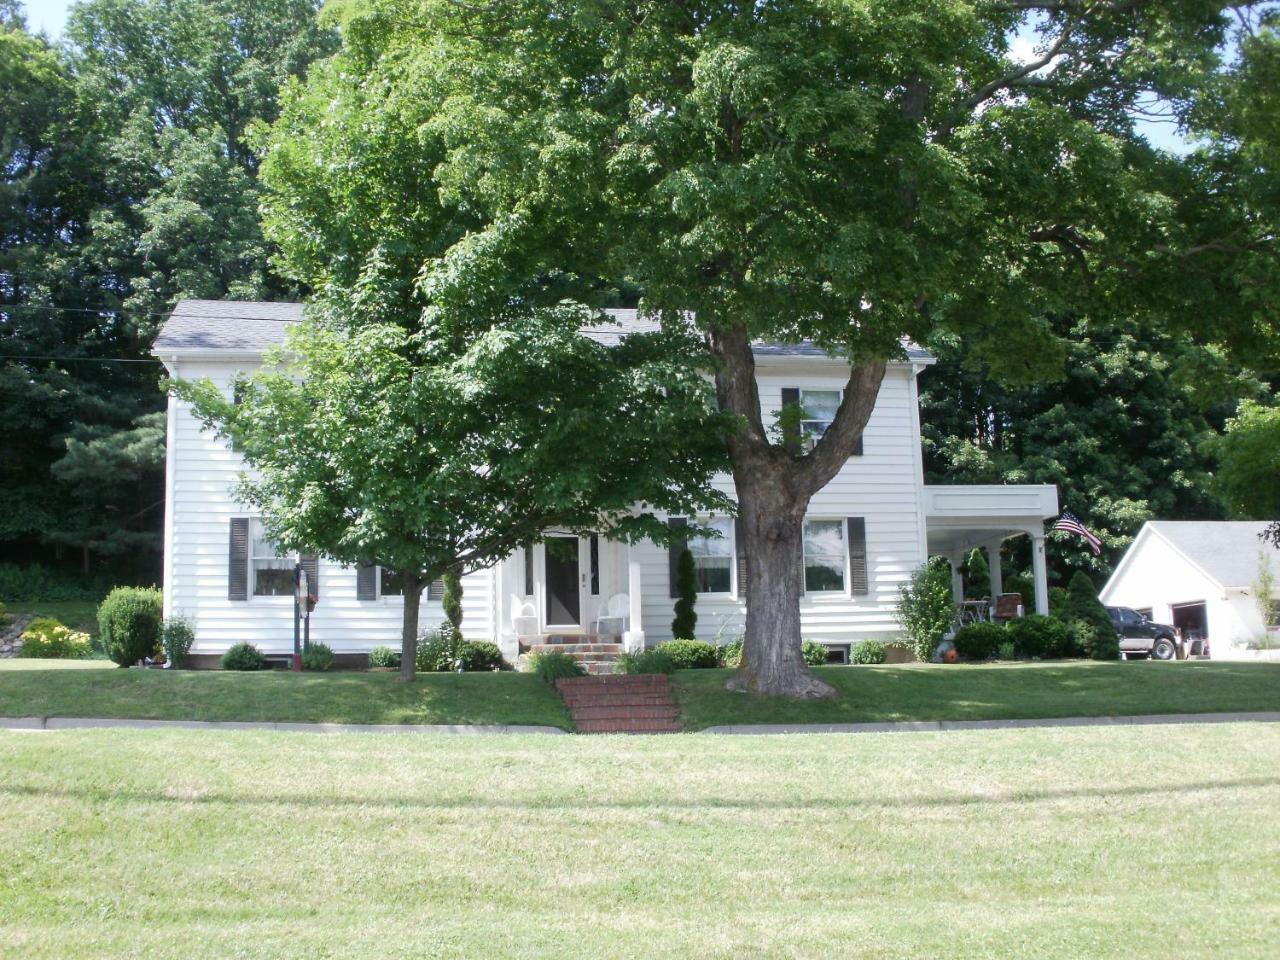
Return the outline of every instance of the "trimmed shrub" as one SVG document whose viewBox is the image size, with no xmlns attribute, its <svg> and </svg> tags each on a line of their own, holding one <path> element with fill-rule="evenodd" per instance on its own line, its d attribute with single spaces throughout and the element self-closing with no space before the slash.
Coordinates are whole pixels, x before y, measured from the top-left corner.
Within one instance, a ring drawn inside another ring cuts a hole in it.
<svg viewBox="0 0 1280 960">
<path fill-rule="evenodd" d="M 718 648 L 719 661 L 725 667 L 736 669 L 741 666 L 744 638 L 740 636 Z"/>
<path fill-rule="evenodd" d="M 694 637 L 697 619 L 695 608 L 697 597 L 697 578 L 695 562 L 690 551 L 684 546 L 677 558 L 675 587 L 676 595 L 672 625 L 672 633 L 675 638 Z"/>
<path fill-rule="evenodd" d="M 802 643 L 801 651 L 804 662 L 811 667 L 828 663 L 828 648 L 823 644 L 813 640 L 805 639 Z"/>
<path fill-rule="evenodd" d="M 247 642 L 242 642 L 231 647 L 224 653 L 221 659 L 221 665 L 224 670 L 237 671 L 255 671 L 263 669 L 265 665 L 265 658 L 255 645 Z"/>
<path fill-rule="evenodd" d="M 967 555 L 962 565 L 962 575 L 965 598 L 977 600 L 989 597 L 991 593 L 991 585 L 990 568 L 983 551 L 979 548 L 974 548 Z"/>
<path fill-rule="evenodd" d="M 615 672 L 622 674 L 672 674 L 677 668 L 671 656 L 660 646 L 633 653 L 625 653 L 620 656 L 615 663 Z"/>
<path fill-rule="evenodd" d="M 690 669 L 713 668 L 719 666 L 719 649 L 714 645 L 703 641 L 678 639 L 662 643 L 658 648 L 669 656 L 677 669 Z"/>
<path fill-rule="evenodd" d="M 568 654 L 559 652 L 548 652 L 529 656 L 528 664 L 530 671 L 549 683 L 553 683 L 557 680 L 561 679 L 585 676 L 586 672 L 580 663 Z"/>
<path fill-rule="evenodd" d="M 400 653 L 387 646 L 377 646 L 368 653 L 369 668 L 396 669 L 400 664 Z"/>
<path fill-rule="evenodd" d="M 999 644 L 996 655 L 998 660 L 1005 661 L 1012 661 L 1016 659 L 1016 648 L 1012 641 L 1005 640 Z"/>
<path fill-rule="evenodd" d="M 124 667 L 146 658 L 154 658 L 159 654 L 161 647 L 162 621 L 162 592 L 155 588 L 117 587 L 108 594 L 97 611 L 100 641 L 110 659 Z"/>
<path fill-rule="evenodd" d="M 943 558 L 935 557 L 915 571 L 909 584 L 902 587 L 898 608 L 899 618 L 904 630 L 910 638 L 916 658 L 922 662 L 929 662 L 935 648 L 954 620 L 955 614 L 951 589 L 951 573 L 949 565 Z"/>
<path fill-rule="evenodd" d="M 877 640 L 869 639 L 854 644 L 850 651 L 850 663 L 855 664 L 873 665 L 885 663 L 887 656 L 885 643 Z"/>
<path fill-rule="evenodd" d="M 463 591 L 459 576 L 456 572 L 448 571 L 443 576 L 442 610 L 447 620 L 452 626 L 455 633 L 461 638 L 462 633 L 461 628 L 463 617 L 462 599 Z"/>
<path fill-rule="evenodd" d="M 92 651 L 89 634 L 72 630 L 54 618 L 43 617 L 32 620 L 27 626 L 22 635 L 23 644 L 18 655 L 23 658 L 64 659 L 84 659 L 91 656 Z"/>
<path fill-rule="evenodd" d="M 447 622 L 441 628 L 424 633 L 418 640 L 415 666 L 419 672 L 454 672 L 460 666 L 465 672 L 484 671 L 500 669 L 504 664 L 499 648 L 494 643 L 486 641 L 466 641 Z"/>
<path fill-rule="evenodd" d="M 170 617 L 163 621 L 161 629 L 162 648 L 166 659 L 171 668 L 180 668 L 195 640 L 194 630 L 190 622 L 182 617 Z"/>
<path fill-rule="evenodd" d="M 999 647 L 1007 638 L 1005 627 L 989 622 L 975 622 L 962 627 L 954 636 L 954 644 L 958 654 L 965 659 L 975 661 L 986 660 L 995 655 Z"/>
<path fill-rule="evenodd" d="M 301 661 L 303 669 L 309 671 L 327 671 L 332 667 L 334 660 L 334 655 L 330 647 L 323 643 L 311 643 L 302 653 Z"/>
<path fill-rule="evenodd" d="M 1080 650 L 1076 655 L 1087 654 L 1094 659 L 1119 659 L 1118 635 L 1104 606 L 1098 598 L 1096 590 L 1090 578 L 1082 571 L 1076 571 L 1069 582 L 1066 599 L 1062 606 L 1061 619 L 1068 623 L 1075 621 L 1082 623 L 1085 629 L 1078 632 Z"/>
<path fill-rule="evenodd" d="M 1052 651 L 1065 649 L 1069 639 L 1066 625 L 1056 618 L 1038 615 L 1030 615 L 1010 621 L 1005 629 L 1007 637 L 1013 644 L 1017 656 L 1028 658 L 1043 658 L 1049 655 Z"/>
</svg>

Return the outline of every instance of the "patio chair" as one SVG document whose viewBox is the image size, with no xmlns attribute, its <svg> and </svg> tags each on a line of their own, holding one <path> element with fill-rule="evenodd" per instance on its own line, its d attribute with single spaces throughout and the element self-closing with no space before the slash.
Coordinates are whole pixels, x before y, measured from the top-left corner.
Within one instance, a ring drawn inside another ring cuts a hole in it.
<svg viewBox="0 0 1280 960">
<path fill-rule="evenodd" d="M 994 608 L 993 619 L 998 621 L 1016 619 L 1024 616 L 1023 597 L 1018 593 L 1005 593 L 997 596 Z"/>
<path fill-rule="evenodd" d="M 594 633 L 599 636 L 608 633 L 620 636 L 629 629 L 630 617 L 630 599 L 628 594 L 622 593 L 617 593 L 609 597 L 608 601 L 599 608 L 594 623 Z"/>
<path fill-rule="evenodd" d="M 537 609 L 533 602 L 512 593 L 510 598 L 512 627 L 517 637 L 532 636 L 538 634 L 538 622 Z"/>
</svg>

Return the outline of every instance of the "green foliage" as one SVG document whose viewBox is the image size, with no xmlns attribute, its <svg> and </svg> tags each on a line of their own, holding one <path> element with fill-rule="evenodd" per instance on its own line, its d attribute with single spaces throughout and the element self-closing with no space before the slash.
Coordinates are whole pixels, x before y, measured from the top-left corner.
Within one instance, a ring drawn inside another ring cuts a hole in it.
<svg viewBox="0 0 1280 960">
<path fill-rule="evenodd" d="M 1088 635 L 1083 635 L 1084 642 L 1081 650 L 1072 653 L 1088 653 L 1093 659 L 1118 659 L 1118 635 L 1103 604 L 1099 600 L 1092 581 L 1083 571 L 1076 571 L 1069 582 L 1066 599 L 1060 617 L 1064 622 L 1080 622 L 1088 628 Z"/>
<path fill-rule="evenodd" d="M 1004 629 L 1008 640 L 1013 643 L 1016 654 L 1019 658 L 1040 659 L 1057 655 L 1070 643 L 1066 624 L 1056 618 L 1032 614 L 1010 621 Z"/>
<path fill-rule="evenodd" d="M 1118 660 L 1120 656 L 1119 634 L 1115 631 L 1098 631 L 1090 624 L 1081 620 L 1071 620 L 1068 625 L 1071 632 L 1071 656 L 1087 655 L 1094 660 Z"/>
<path fill-rule="evenodd" d="M 696 632 L 697 614 L 695 608 L 697 593 L 696 566 L 691 552 L 686 547 L 682 547 L 677 558 L 676 573 L 674 613 L 672 624 L 672 635 L 677 638 L 693 638 Z"/>
<path fill-rule="evenodd" d="M 11 618 L 4 603 L 0 600 L 0 628 L 4 628 L 10 622 Z"/>
<path fill-rule="evenodd" d="M 166 660 L 171 668 L 180 668 L 195 640 L 194 628 L 189 620 L 183 617 L 170 617 L 164 619 L 161 628 L 161 645 Z"/>
<path fill-rule="evenodd" d="M 230 671 L 257 671 L 263 669 L 266 663 L 264 656 L 254 644 L 246 642 L 242 642 L 234 645 L 225 652 L 221 659 L 222 669 Z"/>
<path fill-rule="evenodd" d="M 885 663 L 887 658 L 886 645 L 882 642 L 871 638 L 857 643 L 852 646 L 850 653 L 850 664 L 874 665 Z"/>
<path fill-rule="evenodd" d="M 899 619 L 912 644 L 913 651 L 919 661 L 928 662 L 935 648 L 951 625 L 955 616 L 951 587 L 951 570 L 944 558 L 934 557 L 915 571 L 910 582 L 902 587 L 898 610 Z"/>
<path fill-rule="evenodd" d="M 98 637 L 110 659 L 123 666 L 131 665 L 142 659 L 155 657 L 161 651 L 162 609 L 162 592 L 155 588 L 117 587 L 108 594 L 97 610 Z"/>
<path fill-rule="evenodd" d="M 1215 486 L 1234 514 L 1242 518 L 1274 520 L 1280 513 L 1280 405 L 1265 405 L 1245 399 L 1239 406 L 1234 417 L 1227 422 L 1225 432 L 1216 445 L 1220 463 L 1214 479 Z"/>
<path fill-rule="evenodd" d="M 827 647 L 823 644 L 814 640 L 804 639 L 801 645 L 802 658 L 808 666 L 817 666 L 827 663 L 828 655 Z"/>
<path fill-rule="evenodd" d="M 18 656 L 25 658 L 66 659 L 85 659 L 91 656 L 92 652 L 89 636 L 85 633 L 73 631 L 55 619 L 46 617 L 35 619 L 29 622 L 22 634 L 22 644 Z"/>
<path fill-rule="evenodd" d="M 400 659 L 399 652 L 387 646 L 377 646 L 368 653 L 368 664 L 371 669 L 394 669 L 399 667 Z"/>
<path fill-rule="evenodd" d="M 1022 598 L 1024 611 L 1031 611 L 1035 609 L 1034 590 L 1034 582 L 1030 576 L 1020 574 L 1015 574 L 1004 579 L 1003 590 L 1007 593 L 1018 593 Z"/>
<path fill-rule="evenodd" d="M 1001 661 L 1012 661 L 1016 659 L 1017 655 L 1015 644 L 1010 640 L 1004 640 L 999 645 L 996 652 L 996 658 Z"/>
<path fill-rule="evenodd" d="M 37 564 L 26 565 L 0 564 L 0 595 L 12 602 L 28 602 L 99 601 L 115 584 L 98 576 L 87 577 Z"/>
<path fill-rule="evenodd" d="M 677 664 L 669 653 L 660 646 L 634 652 L 626 653 L 619 656 L 614 665 L 614 672 L 620 674 L 672 674 L 678 669 Z"/>
<path fill-rule="evenodd" d="M 504 664 L 500 650 L 494 643 L 485 641 L 466 641 L 447 621 L 442 627 L 425 633 L 418 639 L 416 669 L 423 672 L 453 672 L 461 668 L 463 672 L 499 670 Z"/>
<path fill-rule="evenodd" d="M 719 666 L 719 649 L 713 644 L 697 640 L 677 639 L 660 644 L 657 649 L 663 651 L 672 661 L 676 669 L 713 668 Z"/>
<path fill-rule="evenodd" d="M 987 622 L 977 622 L 963 626 L 954 637 L 955 648 L 959 656 L 967 660 L 979 661 L 989 659 L 994 656 L 1001 645 L 1008 641 L 1006 629 L 998 624 Z"/>
<path fill-rule="evenodd" d="M 740 636 L 719 647 L 719 660 L 723 666 L 735 669 L 740 668 L 744 643 L 744 639 Z"/>
<path fill-rule="evenodd" d="M 447 621 L 452 625 L 454 633 L 460 637 L 463 616 L 462 599 L 463 590 L 459 575 L 453 570 L 448 570 L 443 575 L 444 588 L 442 599 L 443 612 Z"/>
<path fill-rule="evenodd" d="M 332 650 L 327 644 L 312 642 L 302 653 L 301 661 L 303 669 L 309 671 L 328 671 L 334 664 L 334 655 Z"/>
<path fill-rule="evenodd" d="M 991 596 L 991 585 L 990 568 L 982 549 L 975 548 L 968 553 L 962 566 L 962 574 L 964 585 L 964 594 L 966 599 L 982 599 Z"/>
<path fill-rule="evenodd" d="M 554 684 L 556 680 L 583 676 L 587 673 L 580 663 L 570 655 L 565 653 L 555 651 L 531 655 L 528 661 L 530 670 L 546 682 Z"/>
</svg>

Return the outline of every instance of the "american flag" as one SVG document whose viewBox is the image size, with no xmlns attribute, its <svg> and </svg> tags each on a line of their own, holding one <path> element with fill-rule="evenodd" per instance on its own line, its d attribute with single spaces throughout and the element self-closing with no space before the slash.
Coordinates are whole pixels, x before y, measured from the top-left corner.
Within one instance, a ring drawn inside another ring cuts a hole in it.
<svg viewBox="0 0 1280 960">
<path fill-rule="evenodd" d="M 1095 555 L 1100 555 L 1101 540 L 1084 526 L 1082 522 L 1070 511 L 1063 511 L 1051 529 L 1078 535 L 1086 540 Z"/>
</svg>

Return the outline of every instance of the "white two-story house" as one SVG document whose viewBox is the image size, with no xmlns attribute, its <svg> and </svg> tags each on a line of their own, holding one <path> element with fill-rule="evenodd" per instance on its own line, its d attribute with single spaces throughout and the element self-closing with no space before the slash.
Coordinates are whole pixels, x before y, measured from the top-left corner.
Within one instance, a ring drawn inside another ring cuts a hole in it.
<svg viewBox="0 0 1280 960">
<path fill-rule="evenodd" d="M 890 639 L 899 633 L 896 611 L 900 588 L 930 555 L 958 559 L 975 546 L 994 551 L 1009 537 L 1031 537 L 1036 610 L 1047 613 L 1048 596 L 1044 555 L 1044 520 L 1058 513 L 1056 488 L 1049 486 L 928 486 L 923 479 L 916 380 L 934 361 L 914 347 L 888 369 L 859 452 L 812 501 L 805 531 L 805 590 L 800 604 L 804 634 L 840 652 L 864 638 Z M 168 409 L 164 574 L 164 613 L 188 617 L 195 628 L 197 663 L 245 640 L 270 653 L 287 653 L 293 646 L 292 569 L 299 558 L 282 555 L 262 536 L 259 521 L 233 494 L 243 461 L 227 444 L 201 428 L 184 403 L 171 397 Z M 551 530 L 540 543 L 463 577 L 464 634 L 474 639 L 493 638 L 513 661 L 521 644 L 552 637 L 615 633 L 630 649 L 671 638 L 674 564 L 668 550 L 650 542 L 627 546 L 600 536 L 582 538 Z M 228 386 L 236 372 L 255 369 L 267 349 L 282 344 L 287 326 L 302 316 L 299 304 L 183 300 L 174 310 L 154 344 L 154 352 L 174 378 L 205 378 Z M 318 605 L 311 619 L 311 637 L 340 653 L 362 653 L 380 644 L 398 647 L 403 606 L 393 579 L 375 567 L 358 568 L 307 556 Z M 755 351 L 761 406 L 766 420 L 789 401 L 800 401 L 817 431 L 833 413 L 848 375 L 848 363 L 813 347 L 760 344 Z M 739 591 L 741 562 L 732 517 L 704 518 L 724 535 L 690 541 L 702 589 L 696 605 L 699 638 L 726 642 L 741 632 L 745 607 Z M 608 324 L 583 333 L 606 342 L 650 325 L 632 310 L 614 310 Z M 423 626 L 443 621 L 438 584 L 423 600 Z M 993 590 L 1000 593 L 999 564 L 992 564 Z M 550 551 L 545 545 L 558 537 L 572 542 Z M 716 483 L 732 494 L 732 479 L 724 475 Z"/>
</svg>

